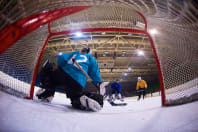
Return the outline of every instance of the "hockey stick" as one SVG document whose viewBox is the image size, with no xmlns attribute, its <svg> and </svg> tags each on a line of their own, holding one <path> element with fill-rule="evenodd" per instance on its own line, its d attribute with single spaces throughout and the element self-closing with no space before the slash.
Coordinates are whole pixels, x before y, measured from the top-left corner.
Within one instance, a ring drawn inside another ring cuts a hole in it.
<svg viewBox="0 0 198 132">
<path fill-rule="evenodd" d="M 72 59 L 75 65 L 82 71 L 84 75 L 92 81 L 92 80 L 89 76 L 82 68 L 75 59 Z"/>
<path fill-rule="evenodd" d="M 96 88 L 98 91 L 98 87 L 93 84 L 93 80 L 91 78 L 82 68 L 74 58 L 72 60 L 77 67 L 81 70 L 86 77 L 90 79 L 92 83 Z M 101 85 L 105 85 L 100 87 L 102 88 L 99 88 L 99 91 L 100 95 L 103 95 L 103 97 L 106 91 L 105 86 L 109 84 L 109 82 L 104 83 L 106 82 L 102 83 Z"/>
</svg>

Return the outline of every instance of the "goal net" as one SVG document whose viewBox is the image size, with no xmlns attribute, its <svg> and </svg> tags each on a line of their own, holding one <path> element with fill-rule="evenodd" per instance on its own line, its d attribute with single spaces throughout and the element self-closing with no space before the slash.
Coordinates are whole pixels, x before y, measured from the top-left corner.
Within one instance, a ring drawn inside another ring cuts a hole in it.
<svg viewBox="0 0 198 132">
<path fill-rule="evenodd" d="M 74 1 L 69 1 L 69 4 L 65 1 L 61 2 L 55 1 L 51 2 L 43 2 L 42 5 L 48 6 L 49 4 L 49 9 L 56 9 L 59 7 L 63 7 L 79 5 L 94 5 L 92 7 L 74 14 L 60 18 L 50 23 L 52 33 L 85 29 L 98 28 L 115 28 L 145 30 L 143 18 L 135 10 L 142 12 L 148 23 L 148 29 L 156 28 L 160 33 L 152 36 L 162 74 L 161 79 L 163 83 L 163 87 L 160 88 L 164 93 L 163 103 L 168 105 L 179 104 L 197 100 L 198 86 L 198 48 L 197 44 L 198 40 L 198 34 L 197 30 L 198 26 L 196 14 L 197 10 L 195 3 L 181 1 L 180 3 L 168 1 L 155 2 L 153 1 L 126 1 L 122 0 L 114 2 L 112 4 L 105 1 L 97 3 L 97 1 L 90 2 L 83 2 L 79 1 L 78 4 Z M 29 95 L 30 87 L 38 58 L 44 43 L 48 35 L 48 26 L 44 25 L 33 32 L 27 35 L 16 43 L 0 56 L 0 83 L 4 86 L 9 87 L 27 95 Z M 30 2 L 27 7 L 31 5 L 36 5 L 38 6 L 33 13 L 40 13 L 37 8 L 39 8 L 38 3 Z M 9 19 L 4 18 L 3 25 L 9 24 Z M 30 9 L 26 16 L 31 14 Z M 44 6 L 39 10 L 44 11 Z M 13 20 L 17 21 L 19 18 L 15 20 L 13 16 Z"/>
<path fill-rule="evenodd" d="M 38 57 L 41 51 L 41 49 L 48 35 L 47 25 L 44 26 L 27 35 L 21 40 L 20 40 L 11 47 L 0 56 L 0 83 L 4 88 L 7 92 L 11 92 L 11 94 L 15 94 L 14 91 L 18 95 L 19 92 L 23 97 L 28 96 L 30 96 L 30 90 L 36 63 L 37 63 Z"/>
<path fill-rule="evenodd" d="M 186 22 L 181 25 L 174 23 L 170 24 L 170 19 L 169 22 L 161 19 L 154 20 L 150 20 L 148 25 L 155 24 L 161 26 L 159 35 L 153 35 L 153 39 L 156 47 L 158 56 L 160 61 L 160 65 L 162 72 L 164 85 L 165 97 L 165 102 L 167 105 L 180 104 L 190 102 L 198 99 L 198 70 L 197 72 L 198 64 L 198 48 L 197 44 L 198 38 L 197 39 L 198 32 L 195 30 L 198 26 L 198 25 L 191 22 Z M 181 19 L 180 21 L 182 21 L 182 17 Z"/>
</svg>

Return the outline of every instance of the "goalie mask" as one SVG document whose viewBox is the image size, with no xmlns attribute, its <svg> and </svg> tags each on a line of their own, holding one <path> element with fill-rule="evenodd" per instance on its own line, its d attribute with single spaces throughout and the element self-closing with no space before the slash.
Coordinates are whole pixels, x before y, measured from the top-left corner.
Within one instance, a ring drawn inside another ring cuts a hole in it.
<svg viewBox="0 0 198 132">
<path fill-rule="evenodd" d="M 80 51 L 88 54 L 89 54 L 93 53 L 92 52 L 90 48 L 84 48 Z"/>
</svg>

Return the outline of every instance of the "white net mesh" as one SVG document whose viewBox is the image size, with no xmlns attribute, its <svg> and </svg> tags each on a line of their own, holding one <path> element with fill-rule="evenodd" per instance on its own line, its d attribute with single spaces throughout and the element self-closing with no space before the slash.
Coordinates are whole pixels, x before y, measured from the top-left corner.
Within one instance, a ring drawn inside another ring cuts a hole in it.
<svg viewBox="0 0 198 132">
<path fill-rule="evenodd" d="M 198 89 L 198 70 L 197 72 L 198 64 L 198 48 L 197 44 L 198 38 L 195 36 L 198 36 L 197 28 L 198 28 L 197 18 L 193 14 L 195 8 L 193 7 L 192 3 L 173 3 L 161 2 L 169 7 L 165 10 L 169 13 L 164 14 L 163 10 L 159 10 L 156 16 L 148 17 L 148 25 L 150 29 L 157 28 L 159 32 L 159 34 L 153 36 L 159 59 L 163 76 L 165 95 L 166 96 L 165 101 L 166 104 L 179 104 L 189 102 L 197 99 Z M 175 13 L 176 9 L 183 10 L 179 14 Z M 157 4 L 158 8 L 161 7 Z"/>
<path fill-rule="evenodd" d="M 138 22 L 144 24 L 144 22 L 141 16 L 133 9 L 120 7 L 106 6 L 95 6 L 74 14 L 51 22 L 51 28 L 52 32 L 57 32 L 73 30 L 77 30 L 86 28 L 118 28 L 135 29 L 144 30 L 144 27 L 140 27 L 136 26 Z"/>
<path fill-rule="evenodd" d="M 48 35 L 47 24 L 24 37 L 23 39 L 18 41 L 16 44 L 11 47 L 4 53 L 0 56 L 0 79 L 0 83 L 22 93 L 27 96 L 30 94 L 30 90 L 33 74 L 38 57 L 40 55 L 41 49 Z"/>
<path fill-rule="evenodd" d="M 173 1 L 167 0 L 123 0 L 105 0 L 97 1 L 99 0 L 85 1 L 63 0 L 62 1 L 56 0 L 51 1 L 45 0 L 31 1 L 33 0 L 9 0 L 11 1 L 2 0 L 0 5 L 1 14 L 0 29 L 11 23 L 31 14 L 64 7 L 94 5 L 90 8 L 77 13 L 57 20 L 51 23 L 51 28 L 52 32 L 56 32 L 88 28 L 109 28 L 111 27 L 131 29 L 145 29 L 137 26 L 138 22 L 143 23 L 142 19 L 135 10 L 142 12 L 146 18 L 148 23 L 148 29 L 156 28 L 159 32 L 159 34 L 153 36 L 154 42 L 160 62 L 162 72 L 165 92 L 165 104 L 171 104 L 184 103 L 196 99 L 198 91 L 198 80 L 197 82 L 198 74 L 198 48 L 197 44 L 198 40 L 198 14 L 197 16 L 198 9 L 198 5 L 196 1 L 190 0 L 186 1 L 180 0 Z M 38 54 L 40 53 L 40 49 L 44 43 L 47 35 L 46 25 L 30 34 L 10 48 L 0 58 L 0 71 L 29 84 L 31 80 Z M 7 82 L 12 83 L 8 78 Z"/>
</svg>

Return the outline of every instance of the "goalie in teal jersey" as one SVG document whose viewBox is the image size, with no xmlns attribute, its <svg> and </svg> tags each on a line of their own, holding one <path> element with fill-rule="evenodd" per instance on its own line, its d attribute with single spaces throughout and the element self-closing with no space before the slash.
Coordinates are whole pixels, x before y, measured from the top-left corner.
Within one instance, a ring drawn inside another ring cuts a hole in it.
<svg viewBox="0 0 198 132">
<path fill-rule="evenodd" d="M 99 89 L 103 86 L 105 85 L 101 85 L 102 82 L 99 70 L 98 64 L 94 57 L 90 54 L 90 49 L 88 48 L 84 48 L 80 51 L 77 51 L 69 53 L 64 53 L 61 55 L 59 55 L 57 60 L 58 68 L 55 69 L 49 61 L 47 61 L 44 64 L 40 73 L 40 77 L 41 87 L 45 89 L 46 90 L 41 90 L 36 93 L 36 95 L 39 99 L 50 102 L 53 97 L 54 96 L 56 87 L 62 87 L 67 96 L 67 98 L 70 98 L 72 106 L 75 108 L 80 109 L 87 110 L 100 111 L 103 106 L 103 95 L 88 92 L 84 91 L 84 88 L 86 84 L 87 78 L 79 68 L 75 65 L 73 60 L 75 60 L 81 67 L 90 77 L 92 80 L 94 85 Z"/>
</svg>

